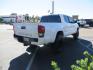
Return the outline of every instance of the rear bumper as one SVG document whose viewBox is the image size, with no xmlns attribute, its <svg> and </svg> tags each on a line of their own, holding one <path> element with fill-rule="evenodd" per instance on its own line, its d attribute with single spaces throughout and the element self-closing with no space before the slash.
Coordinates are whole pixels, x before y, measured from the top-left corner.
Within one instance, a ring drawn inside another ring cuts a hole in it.
<svg viewBox="0 0 93 70">
<path fill-rule="evenodd" d="M 38 38 L 30 38 L 31 44 L 38 45 L 42 44 L 39 40 Z M 14 34 L 13 36 L 16 40 L 17 39 L 18 42 L 23 43 L 24 43 L 24 37 L 23 36 L 19 36 Z"/>
<path fill-rule="evenodd" d="M 38 38 L 30 38 L 31 42 L 38 42 Z"/>
<path fill-rule="evenodd" d="M 35 41 L 31 40 L 31 44 L 38 45 L 43 45 L 44 43 L 44 38 L 35 38 L 39 40 L 37 41 Z M 32 37 L 32 39 L 33 39 L 33 38 Z"/>
<path fill-rule="evenodd" d="M 13 34 L 14 38 L 18 40 L 18 42 L 24 43 L 23 42 L 23 38 L 24 37 L 20 36 L 14 34 L 14 36 Z"/>
<path fill-rule="evenodd" d="M 41 45 L 50 43 L 54 42 L 49 38 L 51 37 L 46 38 L 48 37 L 44 38 L 30 38 L 31 44 L 36 45 Z M 19 36 L 14 34 L 14 38 L 18 40 L 18 42 L 24 43 L 25 41 L 24 42 L 24 37 L 23 36 Z M 29 38 L 29 37 L 28 36 L 28 38 Z"/>
</svg>

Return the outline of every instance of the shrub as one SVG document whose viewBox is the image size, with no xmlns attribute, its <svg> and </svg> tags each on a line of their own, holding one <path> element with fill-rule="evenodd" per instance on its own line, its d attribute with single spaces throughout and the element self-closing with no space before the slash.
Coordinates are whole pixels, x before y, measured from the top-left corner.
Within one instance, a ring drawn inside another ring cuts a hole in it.
<svg viewBox="0 0 93 70">
<path fill-rule="evenodd" d="M 86 51 L 82 54 L 86 57 L 84 59 L 76 60 L 76 64 L 71 65 L 71 69 L 74 70 L 93 70 L 93 55 L 90 54 Z M 51 61 L 51 66 L 53 69 L 54 70 L 61 70 L 58 65 L 56 61 Z"/>
<path fill-rule="evenodd" d="M 75 65 L 71 65 L 71 69 L 74 70 L 93 70 L 93 56 L 86 51 L 82 54 L 86 56 L 85 57 L 84 59 L 77 60 Z"/>
<path fill-rule="evenodd" d="M 53 69 L 54 70 L 60 70 L 60 67 L 59 69 L 58 65 L 56 61 L 51 61 L 51 66 Z"/>
</svg>

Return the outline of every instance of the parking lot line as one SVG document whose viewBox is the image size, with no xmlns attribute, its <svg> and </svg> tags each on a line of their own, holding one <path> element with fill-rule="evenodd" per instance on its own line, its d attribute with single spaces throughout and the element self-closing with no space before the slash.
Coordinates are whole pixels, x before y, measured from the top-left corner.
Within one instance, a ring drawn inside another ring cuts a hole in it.
<svg viewBox="0 0 93 70">
<path fill-rule="evenodd" d="M 36 55 L 39 48 L 40 47 L 37 47 L 29 63 L 26 69 L 26 70 L 30 70 L 31 67 Z"/>
<path fill-rule="evenodd" d="M 86 48 L 90 51 L 93 52 L 92 46 L 91 48 L 92 43 L 88 44 L 89 45 L 86 45 L 79 40 L 78 41 L 82 46 Z"/>
</svg>

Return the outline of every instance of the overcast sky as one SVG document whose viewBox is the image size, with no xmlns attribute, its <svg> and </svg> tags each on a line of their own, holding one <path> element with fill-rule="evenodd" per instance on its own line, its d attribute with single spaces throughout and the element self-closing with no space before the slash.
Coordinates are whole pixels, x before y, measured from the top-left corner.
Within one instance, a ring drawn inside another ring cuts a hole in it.
<svg viewBox="0 0 93 70">
<path fill-rule="evenodd" d="M 40 16 L 48 14 L 48 10 L 51 10 L 51 1 L 53 0 L 0 0 L 0 15 L 8 15 L 12 13 L 23 14 L 29 13 L 27 14 L 31 15 L 38 15 Z M 55 13 L 57 14 L 61 13 L 62 14 L 66 14 L 71 16 L 74 15 L 79 15 L 81 19 L 82 18 L 93 18 L 93 0 L 54 0 L 55 2 Z"/>
</svg>

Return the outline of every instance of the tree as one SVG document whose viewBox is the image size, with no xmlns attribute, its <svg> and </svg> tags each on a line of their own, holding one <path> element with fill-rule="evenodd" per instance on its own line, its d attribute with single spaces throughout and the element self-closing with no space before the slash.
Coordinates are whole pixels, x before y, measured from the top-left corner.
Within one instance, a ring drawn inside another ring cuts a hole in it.
<svg viewBox="0 0 93 70">
<path fill-rule="evenodd" d="M 2 17 L 1 19 L 0 17 L 0 24 L 3 20 Z"/>
<path fill-rule="evenodd" d="M 31 19 L 32 23 L 35 23 L 35 16 L 33 15 Z"/>
<path fill-rule="evenodd" d="M 35 16 L 33 15 L 31 19 L 32 23 L 38 23 L 40 19 L 39 16 Z"/>
<path fill-rule="evenodd" d="M 35 18 L 35 22 L 39 22 L 40 18 L 39 20 L 39 16 L 36 16 Z"/>
<path fill-rule="evenodd" d="M 30 21 L 29 14 L 26 14 L 25 16 L 25 20 L 28 21 Z"/>
</svg>

